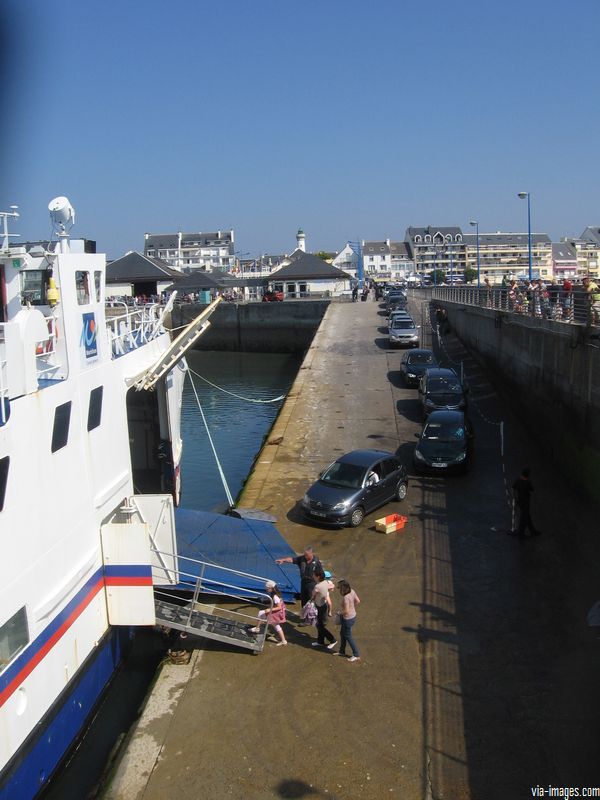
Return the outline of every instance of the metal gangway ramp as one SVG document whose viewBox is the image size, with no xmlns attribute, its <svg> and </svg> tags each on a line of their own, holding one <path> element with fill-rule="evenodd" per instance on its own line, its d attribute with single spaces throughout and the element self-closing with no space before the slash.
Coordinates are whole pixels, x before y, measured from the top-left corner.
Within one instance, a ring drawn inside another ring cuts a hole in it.
<svg viewBox="0 0 600 800">
<path fill-rule="evenodd" d="M 154 567 L 153 572 L 156 624 L 185 633 L 226 643 L 258 653 L 263 650 L 268 627 L 264 619 L 259 620 L 257 616 L 259 609 L 269 610 L 273 604 L 272 598 L 263 590 L 267 579 L 206 562 L 177 555 L 177 585 L 157 586 L 161 579 L 161 570 Z M 153 547 L 153 552 L 161 563 L 172 563 L 173 554 L 158 550 Z M 218 578 L 206 577 L 207 568 L 218 571 Z M 248 588 L 248 583 L 256 584 L 256 589 Z"/>
</svg>

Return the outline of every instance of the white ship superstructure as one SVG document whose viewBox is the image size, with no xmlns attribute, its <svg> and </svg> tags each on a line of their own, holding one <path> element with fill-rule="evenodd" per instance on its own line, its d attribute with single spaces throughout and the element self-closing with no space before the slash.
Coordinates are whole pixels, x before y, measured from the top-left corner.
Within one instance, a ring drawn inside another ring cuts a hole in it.
<svg viewBox="0 0 600 800">
<path fill-rule="evenodd" d="M 64 197 L 49 204 L 58 238 L 54 252 L 9 246 L 6 225 L 13 212 L 3 215 L 5 234 L 0 251 L 0 534 L 2 557 L 0 564 L 0 797 L 30 797 L 40 790 L 75 738 L 119 662 L 131 625 L 155 623 L 150 554 L 144 537 L 129 537 L 127 547 L 111 524 L 135 494 L 149 494 L 163 509 L 167 528 L 173 515 L 169 495 L 177 502 L 181 445 L 179 426 L 182 387 L 186 366 L 181 357 L 186 345 L 175 352 L 163 323 L 164 309 L 157 305 L 140 308 L 121 305 L 105 308 L 105 256 L 68 252 L 68 232 L 74 213 Z"/>
</svg>

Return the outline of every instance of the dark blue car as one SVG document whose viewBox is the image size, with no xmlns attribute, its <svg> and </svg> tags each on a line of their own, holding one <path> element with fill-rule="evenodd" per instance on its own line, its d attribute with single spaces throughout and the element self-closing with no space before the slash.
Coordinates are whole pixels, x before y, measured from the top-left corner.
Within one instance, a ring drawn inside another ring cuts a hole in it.
<svg viewBox="0 0 600 800">
<path fill-rule="evenodd" d="M 471 464 L 473 445 L 473 432 L 469 420 L 463 411 L 457 410 L 437 410 L 430 413 L 425 423 L 414 452 L 414 467 L 417 472 L 437 473 L 466 472 Z"/>
<path fill-rule="evenodd" d="M 398 457 L 386 451 L 368 449 L 351 451 L 334 462 L 321 473 L 319 480 L 310 487 L 302 499 L 302 508 L 304 515 L 308 518 L 328 525 L 357 527 L 361 524 L 366 514 L 394 499 L 403 500 L 407 495 L 408 479 L 406 469 Z"/>
</svg>

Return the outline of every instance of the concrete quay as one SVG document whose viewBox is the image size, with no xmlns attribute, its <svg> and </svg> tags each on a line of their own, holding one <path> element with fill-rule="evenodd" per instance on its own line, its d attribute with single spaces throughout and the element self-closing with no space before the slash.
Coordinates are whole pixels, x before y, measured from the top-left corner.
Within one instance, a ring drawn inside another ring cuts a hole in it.
<svg viewBox="0 0 600 800">
<path fill-rule="evenodd" d="M 407 499 L 368 516 L 360 528 L 336 530 L 305 525 L 299 513 L 299 499 L 321 469 L 338 455 L 361 446 L 397 451 L 409 466 L 420 419 L 415 390 L 404 388 L 397 374 L 400 352 L 388 350 L 385 321 L 377 303 L 330 304 L 286 401 L 245 486 L 238 505 L 259 508 L 276 516 L 278 527 L 297 551 L 312 543 L 327 569 L 351 582 L 362 600 L 354 633 L 362 659 L 354 664 L 313 646 L 315 630 L 296 625 L 293 612 L 288 615 L 288 648 L 269 644 L 258 658 L 216 643 L 197 640 L 191 665 L 164 670 L 105 797 L 115 800 L 179 798 L 366 798 L 399 797 L 403 800 L 481 800 L 528 797 L 536 785 L 592 786 L 600 759 L 600 747 L 596 734 L 600 694 L 597 677 L 600 660 L 596 637 L 585 624 L 585 614 L 596 597 L 599 545 L 588 531 L 596 529 L 594 511 L 564 489 L 559 474 L 536 453 L 535 445 L 498 397 L 486 374 L 453 335 L 433 344 L 445 363 L 463 363 L 470 381 L 477 454 L 474 471 L 458 478 L 411 478 Z M 506 497 L 507 476 L 515 476 L 523 463 L 531 464 L 536 491 L 533 513 L 545 536 L 523 543 L 503 534 L 510 521 Z M 383 536 L 374 530 L 375 518 L 398 510 L 410 518 L 403 532 Z M 426 304 L 412 302 L 413 315 L 421 323 L 424 346 L 431 341 Z M 501 447 L 499 419 L 504 421 Z"/>
</svg>

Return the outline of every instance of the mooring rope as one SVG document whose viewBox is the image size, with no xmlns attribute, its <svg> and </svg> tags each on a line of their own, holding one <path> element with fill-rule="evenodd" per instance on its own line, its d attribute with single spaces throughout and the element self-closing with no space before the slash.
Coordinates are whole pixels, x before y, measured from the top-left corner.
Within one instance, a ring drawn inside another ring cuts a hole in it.
<svg viewBox="0 0 600 800">
<path fill-rule="evenodd" d="M 191 375 L 192 370 L 188 370 L 190 380 L 202 418 L 207 434 L 209 442 L 215 458 L 217 466 L 230 507 L 234 507 L 234 500 L 232 496 L 215 447 L 209 429 L 196 389 L 193 379 Z"/>
<path fill-rule="evenodd" d="M 188 371 L 214 388 L 226 394 L 247 402 L 261 404 L 267 404 L 281 401 L 286 398 L 284 394 L 275 398 L 266 400 L 260 399 L 255 399 L 242 396 L 221 387 L 213 383 L 198 373 L 191 369 L 188 364 Z"/>
</svg>

